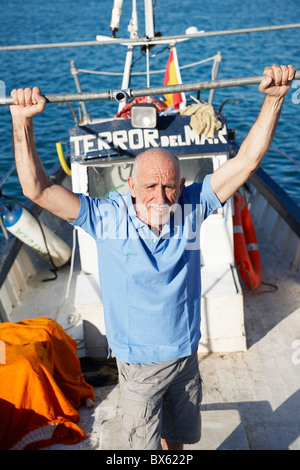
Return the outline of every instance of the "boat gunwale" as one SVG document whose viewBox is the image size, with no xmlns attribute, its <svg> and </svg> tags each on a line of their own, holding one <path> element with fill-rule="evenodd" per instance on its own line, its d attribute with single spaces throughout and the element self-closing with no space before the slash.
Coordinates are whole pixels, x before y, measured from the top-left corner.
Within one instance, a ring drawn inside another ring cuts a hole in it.
<svg viewBox="0 0 300 470">
<path fill-rule="evenodd" d="M 247 180 L 254 185 L 259 192 L 268 202 L 288 225 L 296 235 L 300 238 L 300 208 L 283 188 L 261 167 Z"/>
</svg>

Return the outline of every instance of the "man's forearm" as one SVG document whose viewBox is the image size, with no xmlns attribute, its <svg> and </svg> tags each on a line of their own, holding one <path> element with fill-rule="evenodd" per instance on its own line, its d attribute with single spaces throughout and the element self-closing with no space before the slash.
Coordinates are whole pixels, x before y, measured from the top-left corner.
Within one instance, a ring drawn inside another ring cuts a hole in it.
<svg viewBox="0 0 300 470">
<path fill-rule="evenodd" d="M 46 174 L 36 150 L 34 139 L 34 132 L 32 119 L 30 118 L 16 117 L 18 118 L 13 118 L 13 136 L 14 152 L 17 171 L 24 195 L 32 200 L 37 200 L 41 195 L 44 189 L 52 185 Z"/>
<path fill-rule="evenodd" d="M 34 140 L 34 132 L 32 118 L 45 110 L 46 101 L 38 87 L 32 89 L 28 88 L 24 89 L 12 90 L 11 94 L 15 104 L 10 107 L 12 117 L 14 150 L 17 171 L 24 195 L 40 206 L 59 217 L 69 221 L 74 221 L 77 217 L 80 207 L 80 201 L 78 195 L 60 185 L 54 184 L 50 181 L 44 169 L 37 152 Z"/>
<path fill-rule="evenodd" d="M 258 117 L 247 136 L 240 147 L 239 151 L 235 158 L 229 160 L 216 170 L 212 176 L 211 183 L 214 191 L 219 199 L 222 203 L 232 196 L 237 189 L 258 169 L 272 141 L 280 115 L 283 99 L 279 99 L 266 96 Z"/>
<path fill-rule="evenodd" d="M 268 150 L 274 136 L 280 116 L 284 99 L 282 96 L 281 98 L 266 96 L 257 119 L 240 148 L 239 157 L 247 160 L 247 165 L 252 172 L 256 170 L 261 165 L 263 158 Z"/>
</svg>

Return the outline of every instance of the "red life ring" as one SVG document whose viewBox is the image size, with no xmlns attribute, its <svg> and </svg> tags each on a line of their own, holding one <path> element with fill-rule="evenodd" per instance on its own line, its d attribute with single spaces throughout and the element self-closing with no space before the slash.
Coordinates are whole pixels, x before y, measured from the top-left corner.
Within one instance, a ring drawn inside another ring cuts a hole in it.
<svg viewBox="0 0 300 470">
<path fill-rule="evenodd" d="M 255 231 L 251 215 L 242 195 L 237 192 L 234 196 L 234 210 L 233 221 L 234 243 L 234 249 L 235 261 L 240 275 L 246 286 L 252 289 L 257 289 L 261 282 L 262 271 L 261 268 L 261 260 Z"/>
</svg>

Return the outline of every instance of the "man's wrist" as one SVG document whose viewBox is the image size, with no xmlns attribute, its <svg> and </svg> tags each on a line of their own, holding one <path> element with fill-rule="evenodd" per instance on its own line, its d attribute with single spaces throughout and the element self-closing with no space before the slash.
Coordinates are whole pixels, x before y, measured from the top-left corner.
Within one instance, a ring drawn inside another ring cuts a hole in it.
<svg viewBox="0 0 300 470">
<path fill-rule="evenodd" d="M 265 98 L 263 107 L 270 113 L 276 113 L 280 112 L 284 101 L 285 96 L 281 96 L 281 97 L 270 95 L 266 95 Z"/>
<path fill-rule="evenodd" d="M 286 95 L 282 96 L 270 95 L 266 94 L 265 99 L 266 103 L 276 107 L 278 106 L 282 106 L 284 99 Z"/>
<path fill-rule="evenodd" d="M 21 115 L 12 115 L 12 126 L 14 130 L 20 129 L 19 130 L 28 128 L 27 129 L 32 127 L 32 118 Z"/>
<path fill-rule="evenodd" d="M 32 119 L 31 117 L 19 116 L 13 116 L 12 119 L 12 126 L 13 138 L 15 145 L 27 142 L 32 141 L 34 132 L 33 129 L 33 124 Z"/>
<path fill-rule="evenodd" d="M 25 116 L 21 114 L 13 114 L 12 112 L 12 121 L 17 124 L 24 124 L 24 125 L 28 124 L 32 122 L 32 118 L 30 117 Z"/>
</svg>

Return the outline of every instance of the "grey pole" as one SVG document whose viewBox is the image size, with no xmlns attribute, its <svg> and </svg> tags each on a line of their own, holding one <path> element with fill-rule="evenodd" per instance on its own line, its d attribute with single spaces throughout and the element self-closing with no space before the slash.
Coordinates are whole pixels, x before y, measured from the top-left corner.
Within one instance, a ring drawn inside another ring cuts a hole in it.
<svg viewBox="0 0 300 470">
<path fill-rule="evenodd" d="M 118 90 L 114 90 L 102 92 L 76 93 L 64 94 L 58 94 L 44 95 L 48 103 L 80 102 L 81 101 L 97 101 L 114 100 L 119 102 L 123 102 L 127 99 L 145 96 L 153 96 L 174 93 L 191 92 L 201 90 L 205 90 L 225 88 L 259 84 L 265 77 L 264 75 L 259 75 L 255 76 L 245 77 L 230 79 L 224 79 L 174 85 L 154 87 L 136 89 Z M 11 97 L 0 98 L 0 105 L 12 105 L 14 103 Z M 296 71 L 294 79 L 300 79 L 300 71 Z"/>
<path fill-rule="evenodd" d="M 98 41 L 81 41 L 75 42 L 53 43 L 22 45 L 17 45 L 1 46 L 0 51 L 11 51 L 31 49 L 46 49 L 51 48 L 74 47 L 81 47 L 94 46 L 118 44 L 123 44 L 127 45 L 129 44 L 136 45 L 166 43 L 174 41 L 194 38 L 210 37 L 219 36 L 240 34 L 256 32 L 275 31 L 279 30 L 300 28 L 300 23 L 293 24 L 289 24 L 248 28 L 205 32 L 201 31 L 193 34 L 187 34 L 167 36 L 148 38 L 145 37 L 133 39 L 125 38 L 109 38 Z"/>
<path fill-rule="evenodd" d="M 70 64 L 71 66 L 71 73 L 73 76 L 76 88 L 78 93 L 82 93 L 82 90 L 80 82 L 78 75 L 78 73 L 74 60 L 71 60 Z M 83 122 L 86 123 L 91 122 L 90 117 L 88 113 L 85 101 L 81 102 L 80 101 L 80 105 L 83 113 Z"/>
</svg>

